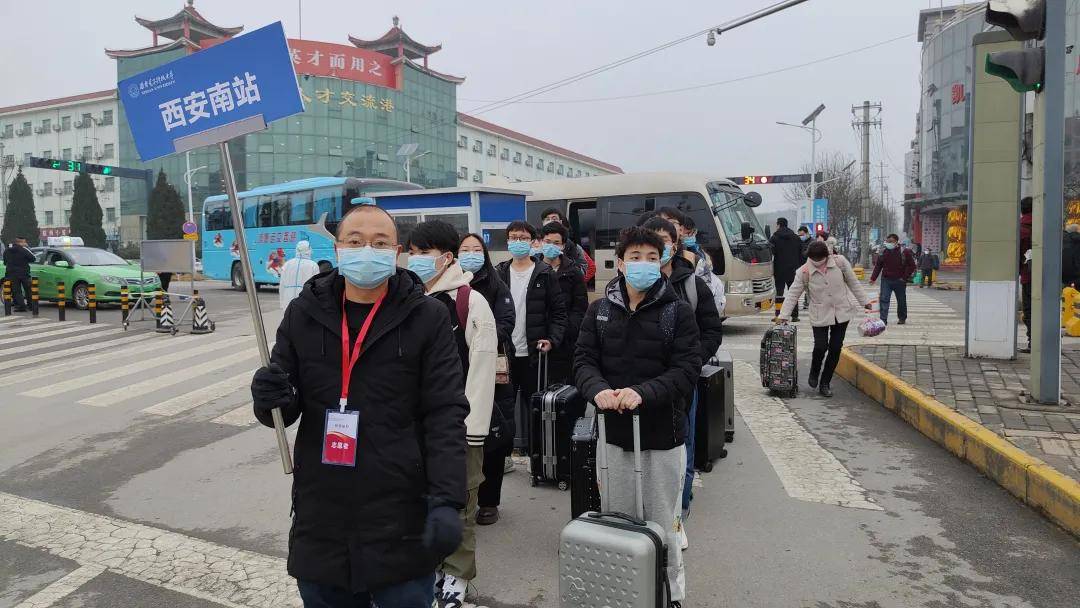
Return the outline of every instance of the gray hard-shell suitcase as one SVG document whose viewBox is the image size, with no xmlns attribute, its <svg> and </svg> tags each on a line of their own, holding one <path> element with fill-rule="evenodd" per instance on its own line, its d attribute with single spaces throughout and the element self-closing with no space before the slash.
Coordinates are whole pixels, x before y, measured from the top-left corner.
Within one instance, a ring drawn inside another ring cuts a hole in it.
<svg viewBox="0 0 1080 608">
<path fill-rule="evenodd" d="M 608 468 L 605 415 L 598 411 L 599 431 L 597 458 L 600 476 L 601 512 L 587 512 L 568 523 L 561 532 L 559 556 L 559 578 L 560 608 L 666 608 L 670 594 L 667 576 L 666 531 L 658 523 L 644 520 L 641 455 L 640 418 L 636 409 L 633 414 L 637 516 L 608 511 L 609 499 Z"/>
<path fill-rule="evenodd" d="M 734 421 L 735 411 L 733 367 L 733 361 L 730 353 L 720 348 L 714 358 L 717 365 L 724 370 L 726 370 L 726 377 L 728 381 L 725 383 L 724 400 L 725 441 L 730 443 L 734 441 Z"/>
</svg>

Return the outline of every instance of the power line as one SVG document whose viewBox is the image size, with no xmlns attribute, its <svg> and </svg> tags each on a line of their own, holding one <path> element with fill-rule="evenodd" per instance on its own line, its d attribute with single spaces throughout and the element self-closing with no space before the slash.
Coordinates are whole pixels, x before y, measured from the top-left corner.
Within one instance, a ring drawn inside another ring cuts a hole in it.
<svg viewBox="0 0 1080 608">
<path fill-rule="evenodd" d="M 889 44 L 914 36 L 913 32 L 855 49 L 810 61 L 772 70 L 725 80 L 684 87 L 632 94 L 604 97 L 575 99 L 553 100 L 519 101 L 514 103 L 533 104 L 559 104 L 586 103 L 621 100 L 647 97 L 698 90 L 761 78 L 802 68 L 848 56 Z M 494 100 L 470 99 L 462 98 L 461 101 L 484 102 L 490 102 Z"/>
</svg>

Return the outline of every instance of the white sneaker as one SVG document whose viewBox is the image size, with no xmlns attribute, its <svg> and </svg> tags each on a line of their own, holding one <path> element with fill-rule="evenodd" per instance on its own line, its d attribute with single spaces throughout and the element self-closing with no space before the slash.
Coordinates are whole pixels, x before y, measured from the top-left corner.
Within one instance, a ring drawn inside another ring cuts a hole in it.
<svg viewBox="0 0 1080 608">
<path fill-rule="evenodd" d="M 514 472 L 515 464 L 512 457 L 506 457 L 504 464 L 504 474 Z"/>
<path fill-rule="evenodd" d="M 462 608 L 464 602 L 467 589 L 468 581 L 456 577 L 452 575 L 446 575 L 443 581 L 442 591 L 440 596 L 442 608 Z"/>
<path fill-rule="evenodd" d="M 686 533 L 685 526 L 684 522 L 680 521 L 679 527 L 677 532 L 678 538 L 681 548 L 683 551 L 687 550 L 689 546 L 688 537 Z"/>
</svg>

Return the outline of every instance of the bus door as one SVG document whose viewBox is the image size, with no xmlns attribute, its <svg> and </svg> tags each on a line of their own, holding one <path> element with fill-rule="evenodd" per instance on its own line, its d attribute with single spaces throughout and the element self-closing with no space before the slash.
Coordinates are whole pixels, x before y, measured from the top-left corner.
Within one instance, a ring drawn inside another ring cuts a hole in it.
<svg viewBox="0 0 1080 608">
<path fill-rule="evenodd" d="M 571 232 L 576 236 L 578 245 L 582 247 L 593 259 L 596 265 L 596 274 L 588 285 L 589 292 L 595 292 L 597 284 L 602 288 L 617 274 L 615 259 L 615 250 L 613 246 L 598 241 L 596 225 L 597 211 L 597 204 L 596 199 L 569 201 L 567 216 L 571 226 Z"/>
</svg>

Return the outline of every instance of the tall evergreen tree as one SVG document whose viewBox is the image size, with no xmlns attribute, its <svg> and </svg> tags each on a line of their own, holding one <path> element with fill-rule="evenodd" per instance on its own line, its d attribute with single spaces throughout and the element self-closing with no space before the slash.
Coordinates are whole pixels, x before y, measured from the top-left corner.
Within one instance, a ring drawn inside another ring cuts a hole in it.
<svg viewBox="0 0 1080 608">
<path fill-rule="evenodd" d="M 70 221 L 70 234 L 82 238 L 85 245 L 91 247 L 104 248 L 106 244 L 106 235 L 102 225 L 103 215 L 97 196 L 94 180 L 85 172 L 80 172 L 75 179 Z"/>
<path fill-rule="evenodd" d="M 40 241 L 40 234 L 34 206 L 33 193 L 20 168 L 10 186 L 8 194 L 8 203 L 5 212 L 3 225 L 0 231 L 0 239 L 5 243 L 11 243 L 16 236 L 26 237 L 31 245 L 37 245 Z"/>
<path fill-rule="evenodd" d="M 159 239 L 182 239 L 182 226 L 185 220 L 183 202 L 176 188 L 168 183 L 165 173 L 162 169 L 157 176 L 156 183 L 150 198 L 147 221 L 147 238 L 152 240 Z"/>
</svg>

